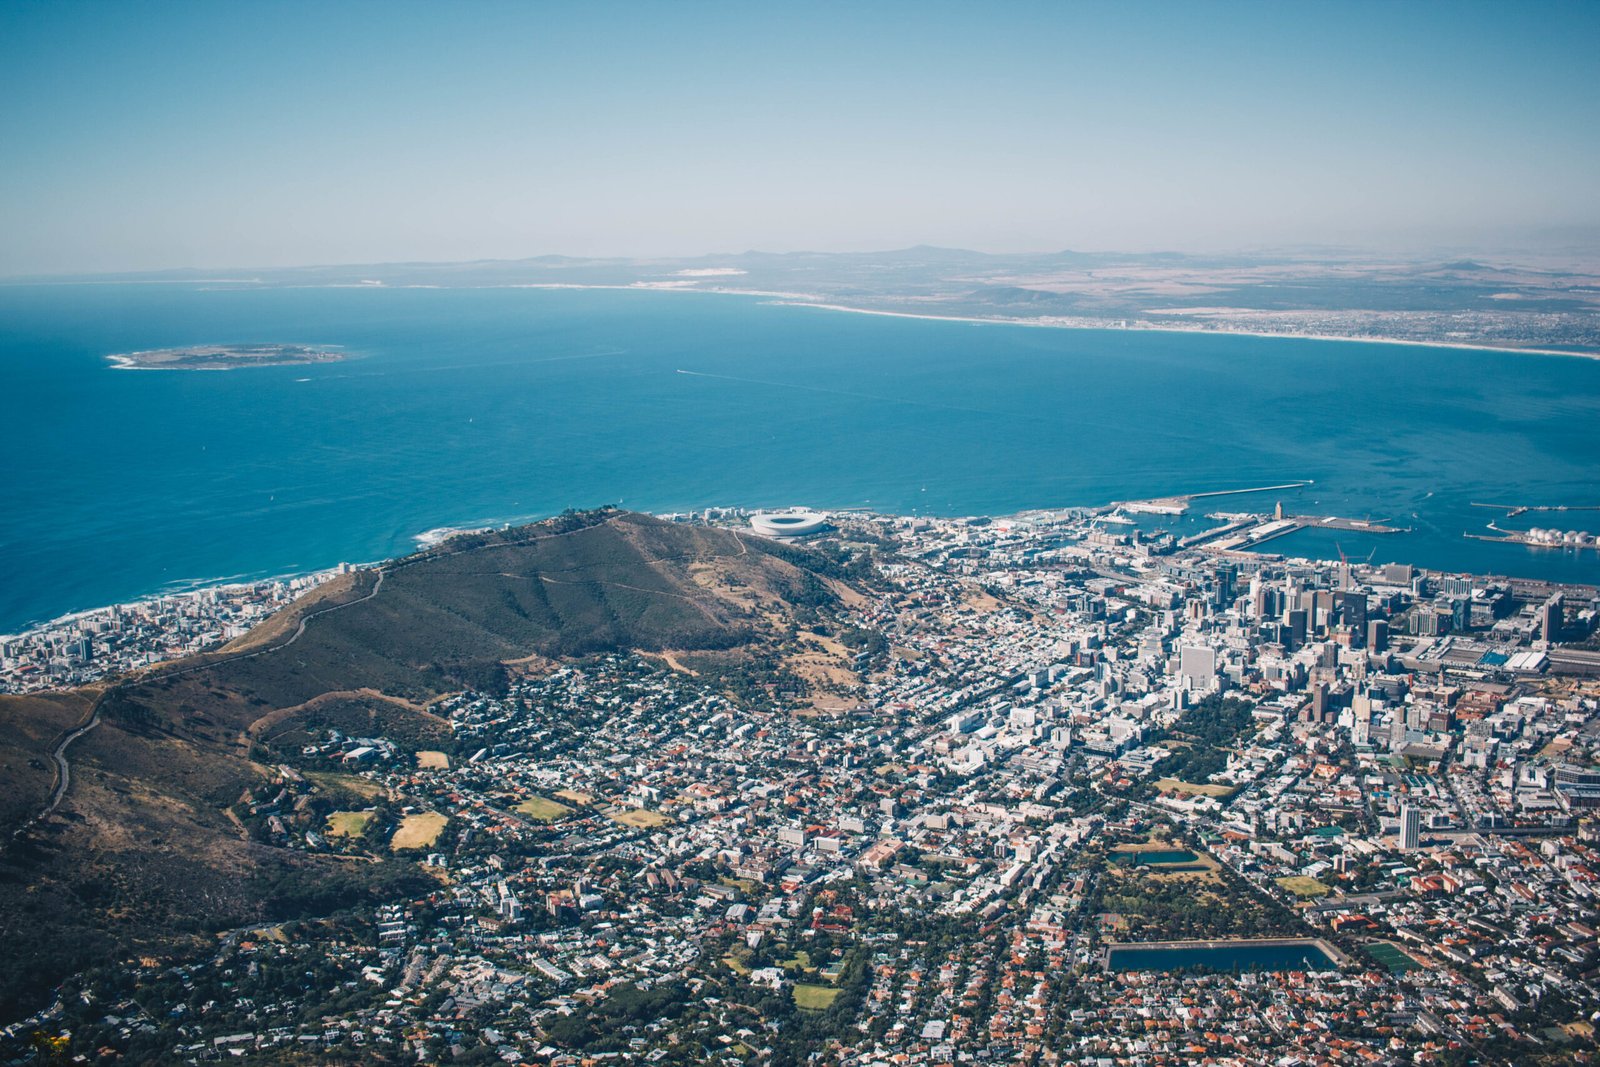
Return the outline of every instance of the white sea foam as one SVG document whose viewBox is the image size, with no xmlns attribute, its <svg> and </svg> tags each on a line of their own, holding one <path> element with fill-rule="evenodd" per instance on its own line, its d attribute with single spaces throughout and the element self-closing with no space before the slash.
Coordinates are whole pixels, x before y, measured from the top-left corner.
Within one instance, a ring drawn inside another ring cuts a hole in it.
<svg viewBox="0 0 1600 1067">
<path fill-rule="evenodd" d="M 420 549 L 427 549 L 432 548 L 457 535 L 482 532 L 494 528 L 489 526 L 477 526 L 475 527 L 440 527 L 428 530 L 414 536 L 414 540 Z"/>
</svg>

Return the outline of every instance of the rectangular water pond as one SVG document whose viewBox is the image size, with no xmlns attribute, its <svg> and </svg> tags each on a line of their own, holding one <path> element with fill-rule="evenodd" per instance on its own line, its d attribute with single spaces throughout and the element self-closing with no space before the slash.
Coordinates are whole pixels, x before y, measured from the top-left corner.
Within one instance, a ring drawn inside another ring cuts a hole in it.
<svg viewBox="0 0 1600 1067">
<path fill-rule="evenodd" d="M 1128 851 L 1112 852 L 1110 859 L 1120 865 L 1153 865 L 1186 864 L 1192 863 L 1198 859 L 1197 853 L 1185 850 L 1141 851 Z"/>
<path fill-rule="evenodd" d="M 1309 939 L 1271 942 L 1232 941 L 1162 944 L 1147 946 L 1112 946 L 1108 952 L 1108 967 L 1114 971 L 1134 971 L 1147 970 L 1170 971 L 1188 968 L 1204 968 L 1216 971 L 1316 971 L 1337 969 L 1336 960 L 1316 942 Z"/>
</svg>

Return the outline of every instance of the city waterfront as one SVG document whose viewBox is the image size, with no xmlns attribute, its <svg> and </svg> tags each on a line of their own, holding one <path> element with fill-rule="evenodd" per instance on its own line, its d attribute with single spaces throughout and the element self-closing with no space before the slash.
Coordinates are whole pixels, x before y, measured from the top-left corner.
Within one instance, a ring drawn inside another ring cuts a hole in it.
<svg viewBox="0 0 1600 1067">
<path fill-rule="evenodd" d="M 0 596 L 0 630 L 190 586 L 298 573 L 405 553 L 428 530 L 520 520 L 603 502 L 660 512 L 715 505 L 855 507 L 906 514 L 992 514 L 1305 480 L 1281 499 L 1289 512 L 1383 522 L 1407 532 L 1383 536 L 1311 526 L 1273 539 L 1262 552 L 1411 562 L 1432 568 L 1593 583 L 1600 575 L 1594 552 L 1474 541 L 1462 534 L 1551 524 L 1539 512 L 1510 518 L 1470 506 L 1485 499 L 1574 506 L 1599 503 L 1592 456 L 1600 453 L 1600 361 L 1351 342 L 1019 327 L 844 314 L 725 294 L 502 289 L 198 288 L 180 285 L 79 285 L 0 288 L 0 365 L 7 380 L 0 441 L 15 459 L 0 540 L 8 580 Z M 105 357 L 120 352 L 221 343 L 340 345 L 350 358 L 338 363 L 201 372 L 111 370 Z M 1225 497 L 1198 502 L 1186 515 L 1138 514 L 1139 526 L 1191 534 L 1213 527 L 1212 509 L 1272 511 L 1276 498 Z"/>
<path fill-rule="evenodd" d="M 248 763 L 201 734 L 208 760 L 240 766 L 225 833 L 298 860 L 366 871 L 407 856 L 427 870 L 384 902 L 333 922 L 253 925 L 179 968 L 154 961 L 75 977 L 0 1034 L 0 1050 L 43 1028 L 80 1045 L 199 1054 L 372 1047 L 415 1055 L 457 1045 L 467 1011 L 500 1058 L 561 1066 L 650 1046 L 683 1050 L 666 1064 L 701 1064 L 708 1043 L 769 1011 L 779 1021 L 758 1038 L 780 1052 L 841 1032 L 839 1064 L 956 1063 L 974 1045 L 995 1062 L 1042 1063 L 1163 1055 L 1249 1064 L 1320 1055 L 1336 1027 L 1352 1064 L 1403 1041 L 1433 1061 L 1470 1041 L 1497 1063 L 1569 1062 L 1596 1010 L 1594 884 L 1600 792 L 1595 589 L 1426 574 L 1409 565 L 1307 563 L 1156 537 L 1084 512 L 948 519 L 844 512 L 810 537 L 770 539 L 774 515 L 715 509 L 657 518 L 606 509 L 438 543 L 431 552 L 328 578 L 308 614 L 263 623 L 218 652 L 148 669 L 110 688 L 6 698 L 11 708 L 62 706 L 81 724 L 47 752 L 81 805 L 105 759 L 163 708 L 236 714 L 253 741 Z M 455 649 L 492 625 L 561 618 L 569 648 L 589 648 L 593 606 L 634 613 L 616 648 L 487 678 L 416 704 L 368 685 L 414 693 L 430 676 L 386 649 L 408 642 Z M 271 590 L 173 599 L 95 635 L 91 672 L 166 635 L 178 654 L 249 617 Z M 731 651 L 702 624 L 799 565 L 851 584 L 824 585 L 760 648 Z M 297 975 L 314 964 L 358 984 L 305 988 Z M 651 1007 L 631 1032 L 595 1023 L 637 1003 Z M 65 833 L 82 824 L 47 809 L 33 825 Z M 129 971 L 141 989 L 138 1004 L 111 995 Z M 611 591 L 667 593 L 638 602 Z"/>
</svg>

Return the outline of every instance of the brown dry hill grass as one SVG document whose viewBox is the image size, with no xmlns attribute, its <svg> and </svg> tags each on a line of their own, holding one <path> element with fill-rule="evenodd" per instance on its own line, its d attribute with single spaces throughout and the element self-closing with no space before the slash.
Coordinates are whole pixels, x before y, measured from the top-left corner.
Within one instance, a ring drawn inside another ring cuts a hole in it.
<svg viewBox="0 0 1600 1067">
<path fill-rule="evenodd" d="M 449 726 L 426 709 L 441 694 L 501 684 L 509 665 L 627 649 L 755 657 L 773 654 L 788 634 L 794 604 L 813 608 L 835 603 L 845 587 L 826 556 L 726 531 L 675 525 L 641 515 L 606 510 L 560 517 L 534 526 L 462 537 L 402 560 L 320 589 L 223 650 L 128 678 L 108 691 L 100 727 L 72 746 L 72 788 L 58 813 L 0 853 L 0 938 L 13 965 L 0 974 L 0 1022 L 40 1002 L 56 980 L 88 963 L 194 944 L 221 927 L 339 906 L 416 869 L 410 862 L 345 865 L 248 842 L 224 810 L 267 770 L 249 757 L 260 739 L 333 724 L 352 733 L 384 733 L 419 749 L 438 748 Z M 44 804 L 53 781 L 47 750 L 61 733 L 86 717 L 94 692 L 0 698 L 0 839 L 6 839 Z"/>
<path fill-rule="evenodd" d="M 237 732 L 276 709 L 301 706 L 325 694 L 363 690 L 418 704 L 468 686 L 494 686 L 508 663 L 534 656 L 555 659 L 617 649 L 722 651 L 772 639 L 795 596 L 835 598 L 824 577 L 807 570 L 808 554 L 725 531 L 672 525 L 646 516 L 610 512 L 458 539 L 389 566 L 378 594 L 312 619 L 293 645 L 221 662 L 205 670 L 138 685 L 128 698 L 146 707 L 203 709 L 208 718 Z M 364 596 L 375 583 L 369 578 L 350 589 Z M 268 622 L 282 634 L 294 627 Z"/>
</svg>

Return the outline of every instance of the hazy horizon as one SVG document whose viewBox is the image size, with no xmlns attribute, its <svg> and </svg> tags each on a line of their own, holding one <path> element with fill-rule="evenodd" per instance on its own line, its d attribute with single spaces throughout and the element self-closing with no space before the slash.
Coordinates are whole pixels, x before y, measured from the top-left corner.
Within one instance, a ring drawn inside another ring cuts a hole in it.
<svg viewBox="0 0 1600 1067">
<path fill-rule="evenodd" d="M 657 262 L 668 265 L 701 261 L 730 263 L 746 257 L 891 256 L 919 250 L 974 254 L 999 259 L 1082 255 L 1137 258 L 1179 255 L 1200 262 L 1229 260 L 1359 262 L 1440 262 L 1453 259 L 1478 260 L 1497 267 L 1524 268 L 1554 265 L 1586 270 L 1600 266 L 1600 226 L 1558 231 L 1530 231 L 1478 240 L 1438 238 L 1358 244 L 1315 243 L 1193 247 L 1021 247 L 1002 249 L 961 246 L 923 241 L 890 247 L 814 247 L 718 249 L 656 254 L 599 251 L 589 255 L 573 255 L 557 249 L 453 259 L 419 257 L 262 263 L 239 262 L 204 265 L 181 263 L 137 267 L 0 274 L 0 283 L 112 279 L 145 275 L 215 275 L 228 272 L 286 272 L 391 267 L 443 267 L 506 264 L 544 260 L 648 265 Z"/>
<path fill-rule="evenodd" d="M 1599 8 L 1590 4 L 1277 6 L 1254 4 L 1107 6 L 820 5 L 803 11 L 730 5 L 405 5 L 111 5 L 11 4 L 0 15 L 5 163 L 0 166 L 0 276 L 530 258 L 539 256 L 672 258 L 759 251 L 880 251 L 928 244 L 1006 254 L 1054 250 L 1219 253 L 1320 245 L 1393 252 L 1534 253 L 1600 247 Z"/>
</svg>

